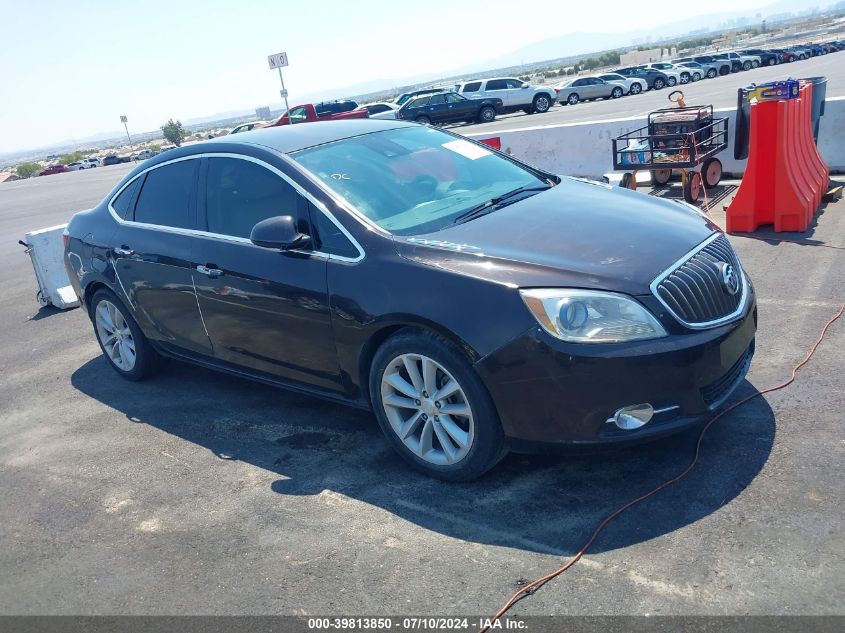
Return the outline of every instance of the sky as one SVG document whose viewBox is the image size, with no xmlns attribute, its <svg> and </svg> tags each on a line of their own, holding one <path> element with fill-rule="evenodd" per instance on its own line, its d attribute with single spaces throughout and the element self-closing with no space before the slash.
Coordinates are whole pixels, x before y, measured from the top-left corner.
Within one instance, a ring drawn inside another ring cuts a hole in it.
<svg viewBox="0 0 845 633">
<path fill-rule="evenodd" d="M 337 90 L 337 97 L 346 96 L 342 88 L 381 78 L 387 88 L 397 79 L 437 73 L 478 65 L 539 40 L 578 31 L 625 32 L 701 15 L 703 21 L 710 12 L 745 10 L 752 13 L 772 0 L 709 0 L 703 3 L 668 3 L 663 0 L 523 3 L 516 0 L 428 0 L 422 4 L 393 0 L 261 0 L 240 2 L 209 0 L 130 1 L 0 0 L 0 153 L 33 148 L 121 129 L 120 114 L 128 116 L 130 131 L 153 131 L 170 118 L 185 120 L 268 105 L 280 106 L 278 73 L 267 68 L 267 55 L 286 51 L 291 64 L 284 74 L 292 105 L 309 94 Z"/>
</svg>

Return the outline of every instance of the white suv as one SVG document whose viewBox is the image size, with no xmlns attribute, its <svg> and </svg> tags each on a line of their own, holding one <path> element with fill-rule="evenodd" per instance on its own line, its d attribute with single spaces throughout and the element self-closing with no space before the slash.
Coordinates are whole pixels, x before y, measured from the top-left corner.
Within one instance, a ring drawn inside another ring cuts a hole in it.
<svg viewBox="0 0 845 633">
<path fill-rule="evenodd" d="M 547 111 L 556 103 L 553 89 L 534 86 L 515 78 L 491 78 L 482 80 L 476 80 L 456 84 L 454 90 L 467 98 L 474 99 L 497 98 L 502 100 L 503 105 L 502 112 L 511 112 L 522 110 L 528 113 L 542 113 Z"/>
</svg>

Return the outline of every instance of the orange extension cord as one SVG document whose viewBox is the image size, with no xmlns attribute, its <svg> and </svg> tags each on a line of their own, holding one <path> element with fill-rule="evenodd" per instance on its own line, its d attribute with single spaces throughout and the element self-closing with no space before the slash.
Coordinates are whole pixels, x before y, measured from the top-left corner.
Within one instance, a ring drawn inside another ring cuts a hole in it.
<svg viewBox="0 0 845 633">
<path fill-rule="evenodd" d="M 628 509 L 642 502 L 685 477 L 695 466 L 699 459 L 701 444 L 706 433 L 713 423 L 725 415 L 757 397 L 785 388 L 795 381 L 797 372 L 810 360 L 826 335 L 831 325 L 842 316 L 845 311 L 844 303 L 832 318 L 824 326 L 815 342 L 803 360 L 795 365 L 788 380 L 745 397 L 713 416 L 702 429 L 697 441 L 693 459 L 678 475 L 665 481 L 644 494 L 620 507 L 607 516 L 597 527 L 587 541 L 569 561 L 554 571 L 527 584 L 511 596 L 495 614 L 488 625 L 482 628 L 479 633 L 484 633 L 522 598 L 532 594 L 548 582 L 567 571 L 579 561 L 608 524 Z"/>
</svg>

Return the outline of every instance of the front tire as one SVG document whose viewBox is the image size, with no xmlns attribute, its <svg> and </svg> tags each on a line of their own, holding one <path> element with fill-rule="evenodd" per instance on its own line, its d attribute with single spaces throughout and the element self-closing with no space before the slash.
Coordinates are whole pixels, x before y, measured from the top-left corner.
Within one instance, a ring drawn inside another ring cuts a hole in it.
<svg viewBox="0 0 845 633">
<path fill-rule="evenodd" d="M 752 67 L 752 63 L 749 61 L 745 61 L 743 64 L 743 70 L 746 71 L 750 70 Z"/>
<path fill-rule="evenodd" d="M 120 299 L 112 291 L 102 288 L 94 293 L 89 304 L 89 313 L 99 345 L 110 366 L 122 377 L 128 380 L 139 381 L 156 373 L 166 364 L 166 359 L 157 353 L 143 334 L 135 321 Z"/>
<path fill-rule="evenodd" d="M 673 77 L 669 77 L 667 81 L 667 85 L 670 87 L 674 87 L 678 83 L 677 79 Z"/>
<path fill-rule="evenodd" d="M 638 82 L 634 82 L 631 86 L 630 91 L 629 89 L 629 94 L 634 95 L 639 94 L 641 93 L 643 89 L 640 83 Z"/>
<path fill-rule="evenodd" d="M 577 93 L 573 93 L 568 96 L 567 101 L 568 105 L 575 105 L 579 102 L 580 98 L 578 94 Z"/>
<path fill-rule="evenodd" d="M 415 117 L 415 122 L 416 122 L 423 125 L 429 125 L 431 124 L 431 120 L 428 116 L 422 115 Z"/>
<path fill-rule="evenodd" d="M 538 113 L 545 113 L 550 109 L 552 101 L 551 98 L 544 94 L 540 94 L 534 98 L 532 108 L 533 112 Z"/>
<path fill-rule="evenodd" d="M 622 89 L 622 88 L 617 87 L 612 90 L 611 94 L 611 98 L 616 99 L 622 97 L 624 93 Z"/>
<path fill-rule="evenodd" d="M 382 345 L 373 357 L 369 383 L 370 397 L 378 422 L 394 449 L 413 467 L 430 476 L 449 481 L 467 481 L 477 478 L 494 466 L 506 453 L 504 436 L 495 407 L 483 383 L 464 354 L 448 341 L 436 334 L 405 329 Z"/>
<path fill-rule="evenodd" d="M 712 68 L 707 71 L 706 76 L 711 79 L 716 77 L 717 73 L 716 69 Z"/>
<path fill-rule="evenodd" d="M 680 83 L 683 84 L 687 84 L 691 81 L 691 77 L 689 73 L 683 73 L 681 74 Z"/>
<path fill-rule="evenodd" d="M 653 87 L 655 90 L 659 90 L 665 87 L 666 83 L 665 82 L 662 78 L 658 77 L 659 78 L 656 78 L 653 84 Z"/>
</svg>

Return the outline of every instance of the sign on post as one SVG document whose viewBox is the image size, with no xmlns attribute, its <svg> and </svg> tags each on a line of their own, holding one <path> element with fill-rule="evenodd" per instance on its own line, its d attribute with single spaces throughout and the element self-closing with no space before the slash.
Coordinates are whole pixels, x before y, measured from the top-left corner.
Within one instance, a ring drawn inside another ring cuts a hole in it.
<svg viewBox="0 0 845 633">
<path fill-rule="evenodd" d="M 287 54 L 284 52 L 268 56 L 268 65 L 271 70 L 279 68 L 287 67 L 288 63 Z"/>
<path fill-rule="evenodd" d="M 285 103 L 286 112 L 289 113 L 288 92 L 285 86 L 281 68 L 288 66 L 288 60 L 286 52 L 283 52 L 268 56 L 268 65 L 271 70 L 276 69 L 278 70 L 281 84 L 280 96 L 284 99 Z M 290 118 L 288 114 L 289 123 L 291 123 Z"/>
<path fill-rule="evenodd" d="M 121 115 L 120 118 L 121 123 L 125 123 L 124 124 L 128 122 L 128 119 L 126 115 Z"/>
</svg>

